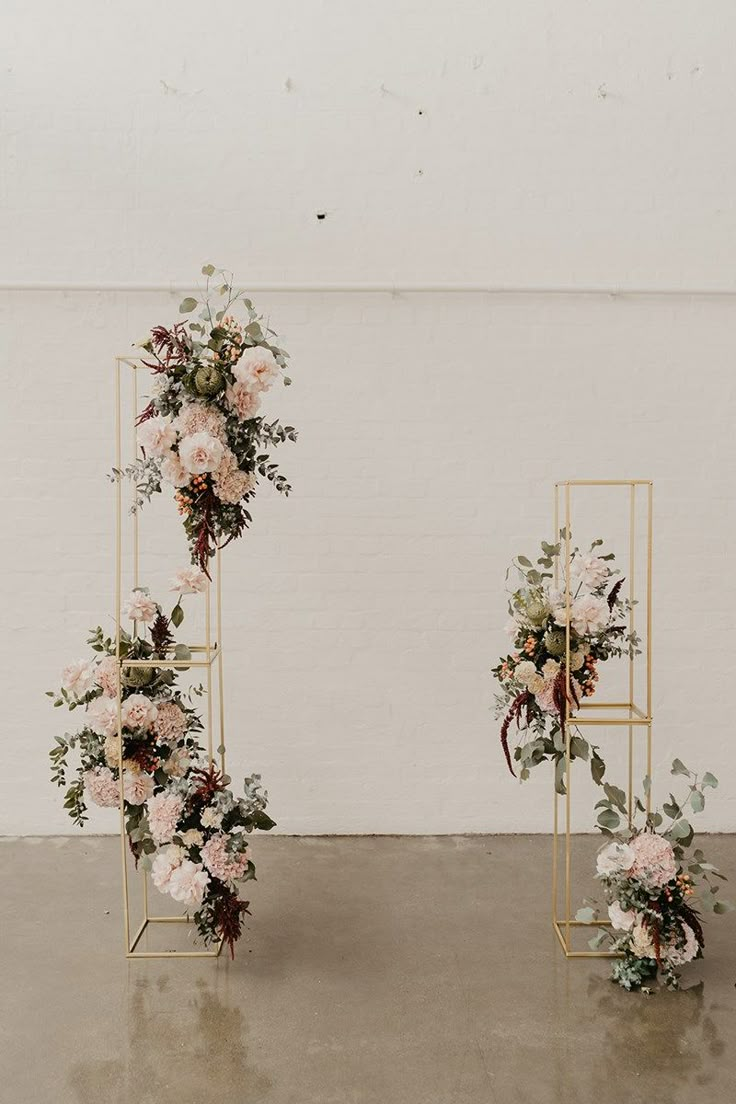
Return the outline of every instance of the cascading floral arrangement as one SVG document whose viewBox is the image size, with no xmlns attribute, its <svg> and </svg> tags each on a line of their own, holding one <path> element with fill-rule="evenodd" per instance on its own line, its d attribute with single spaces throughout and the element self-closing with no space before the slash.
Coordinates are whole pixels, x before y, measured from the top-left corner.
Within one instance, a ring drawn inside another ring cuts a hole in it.
<svg viewBox="0 0 736 1104">
<path fill-rule="evenodd" d="M 594 694 L 598 677 L 598 664 L 612 657 L 639 653 L 639 637 L 628 629 L 629 600 L 621 597 L 623 579 L 614 565 L 615 554 L 601 552 L 603 540 L 595 540 L 587 552 L 571 547 L 570 568 L 570 663 L 569 700 L 565 665 L 567 620 L 564 563 L 557 563 L 557 577 L 562 580 L 561 587 L 553 586 L 555 561 L 560 561 L 566 532 L 562 530 L 557 544 L 541 543 L 541 554 L 534 565 L 526 556 L 517 556 L 507 574 L 513 570 L 521 577 L 521 584 L 509 594 L 507 632 L 514 648 L 491 670 L 501 687 L 495 698 L 497 717 L 503 718 L 500 737 L 509 771 L 515 774 L 512 760 L 519 764 L 519 778 L 527 779 L 532 768 L 549 759 L 555 763 L 555 784 L 558 792 L 564 793 L 565 728 L 566 704 L 578 706 L 581 700 Z M 606 767 L 597 747 L 590 745 L 577 728 L 570 740 L 570 757 L 589 760 L 593 780 L 600 784 Z M 512 754 L 508 744 L 513 724 L 520 737 Z"/>
<path fill-rule="evenodd" d="M 718 880 L 726 880 L 713 864 L 707 862 L 700 848 L 691 852 L 695 832 L 685 814 L 687 807 L 697 814 L 704 809 L 706 788 L 715 788 L 719 782 L 709 771 L 700 778 L 675 758 L 671 773 L 687 777 L 688 792 L 679 802 L 672 793 L 660 811 L 649 815 L 642 826 L 627 827 L 626 794 L 617 787 L 605 784 L 606 796 L 598 802 L 598 826 L 610 841 L 597 853 L 597 876 L 604 888 L 610 928 L 603 928 L 589 943 L 594 950 L 606 945 L 622 956 L 613 966 L 612 979 L 625 989 L 648 991 L 659 975 L 667 988 L 679 988 L 679 968 L 703 954 L 704 934 L 698 908 L 718 914 L 728 912 L 734 907 L 720 896 Z M 590 924 L 599 919 L 600 908 L 593 900 L 576 913 L 576 919 Z M 638 797 L 635 801 L 635 812 L 640 818 L 646 809 Z"/>
<path fill-rule="evenodd" d="M 286 373 L 288 354 L 270 339 L 276 336 L 257 314 L 250 299 L 234 288 L 232 274 L 205 264 L 202 270 L 207 282 L 201 298 L 189 296 L 180 304 L 180 313 L 194 316 L 189 322 L 155 327 L 142 347 L 148 358 L 143 361 L 155 376 L 150 401 L 139 417 L 139 442 L 143 455 L 123 470 L 114 469 L 112 479 L 131 478 L 136 483 L 136 510 L 167 484 L 173 487 L 194 563 L 206 572 L 216 549 L 241 536 L 252 520 L 248 506 L 256 491 L 259 476 L 269 480 L 279 492 L 289 495 L 290 486 L 266 450 L 297 438 L 294 428 L 266 418 L 261 411 L 262 398 L 278 380 L 287 386 L 292 382 Z"/>
<path fill-rule="evenodd" d="M 150 665 L 119 668 L 115 642 L 98 626 L 88 639 L 94 656 L 70 664 L 63 669 L 61 690 L 47 692 L 57 706 L 82 711 L 79 731 L 57 738 L 51 751 L 52 781 L 66 789 L 64 805 L 73 821 L 80 826 L 86 821 L 87 800 L 99 806 L 119 808 L 121 768 L 126 830 L 134 861 L 151 874 L 152 884 L 191 911 L 199 934 L 206 945 L 223 938 L 233 953 L 249 903 L 240 898 L 237 883 L 255 878 L 255 867 L 248 852 L 247 837 L 254 829 L 269 830 L 275 824 L 266 812 L 267 794 L 262 791 L 258 774 L 245 779 L 243 797 L 233 795 L 230 778 L 211 765 L 198 737 L 204 727 L 192 703 L 202 688 L 184 692 L 177 686 L 178 671 L 158 667 L 155 660 L 191 658 L 186 646 L 175 644 L 172 629 L 183 622 L 182 595 L 200 592 L 206 583 L 203 571 L 189 567 L 176 574 L 170 588 L 180 596 L 168 617 L 146 588 L 135 588 L 122 611 L 134 623 L 134 634 L 121 630 L 120 655 L 127 660 L 150 661 Z M 69 749 L 78 749 L 79 757 L 75 780 L 67 785 Z M 118 680 L 121 694 L 122 749 L 118 733 Z"/>
</svg>

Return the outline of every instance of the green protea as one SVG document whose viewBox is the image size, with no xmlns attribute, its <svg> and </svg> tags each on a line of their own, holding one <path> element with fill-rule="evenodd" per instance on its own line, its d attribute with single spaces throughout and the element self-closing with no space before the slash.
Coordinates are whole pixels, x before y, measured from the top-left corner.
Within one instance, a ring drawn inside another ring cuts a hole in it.
<svg viewBox="0 0 736 1104">
<path fill-rule="evenodd" d="M 199 394 L 206 397 L 212 397 L 222 390 L 225 384 L 225 379 L 222 373 L 213 365 L 203 365 L 196 372 L 194 378 L 194 387 Z"/>
</svg>

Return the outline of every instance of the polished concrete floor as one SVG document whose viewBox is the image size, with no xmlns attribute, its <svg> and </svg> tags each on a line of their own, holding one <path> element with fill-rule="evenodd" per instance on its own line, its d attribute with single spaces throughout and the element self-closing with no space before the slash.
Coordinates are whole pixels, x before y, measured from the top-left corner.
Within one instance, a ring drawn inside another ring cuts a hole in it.
<svg viewBox="0 0 736 1104">
<path fill-rule="evenodd" d="M 0 1098 L 4 1104 L 389 1104 L 650 1104 L 736 1101 L 736 923 L 731 915 L 707 923 L 708 958 L 690 968 L 688 992 L 630 996 L 607 982 L 608 963 L 588 960 L 565 962 L 552 938 L 548 917 L 548 838 L 508 836 L 459 838 L 258 838 L 255 849 L 261 879 L 251 892 L 253 914 L 235 960 L 127 960 L 122 956 L 117 841 L 109 838 L 0 841 L 2 937 L 0 947 L 3 999 Z M 716 836 L 708 841 L 714 860 L 733 870 L 734 839 Z"/>
</svg>

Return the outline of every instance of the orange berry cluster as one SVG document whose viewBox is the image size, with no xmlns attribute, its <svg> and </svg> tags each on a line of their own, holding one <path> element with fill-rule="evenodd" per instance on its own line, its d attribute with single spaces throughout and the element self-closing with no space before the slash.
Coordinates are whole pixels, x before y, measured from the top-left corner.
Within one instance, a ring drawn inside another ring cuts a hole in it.
<svg viewBox="0 0 736 1104">
<path fill-rule="evenodd" d="M 588 654 L 585 658 L 585 667 L 589 673 L 589 677 L 583 685 L 583 696 L 591 696 L 595 691 L 595 685 L 599 679 L 599 675 L 596 666 L 597 661 L 592 654 Z"/>
<path fill-rule="evenodd" d="M 687 897 L 692 896 L 695 892 L 690 875 L 686 873 L 678 874 L 676 881 L 677 887 L 683 895 Z M 667 900 L 671 902 L 672 898 L 672 893 L 669 887 L 665 887 L 665 893 Z"/>
<path fill-rule="evenodd" d="M 531 656 L 536 649 L 537 643 L 535 639 L 532 635 L 529 635 L 523 647 L 523 651 L 524 651 L 526 655 Z"/>
<path fill-rule="evenodd" d="M 499 679 L 502 680 L 511 676 L 511 669 L 508 664 L 508 663 L 505 659 L 501 666 L 499 674 Z"/>
</svg>

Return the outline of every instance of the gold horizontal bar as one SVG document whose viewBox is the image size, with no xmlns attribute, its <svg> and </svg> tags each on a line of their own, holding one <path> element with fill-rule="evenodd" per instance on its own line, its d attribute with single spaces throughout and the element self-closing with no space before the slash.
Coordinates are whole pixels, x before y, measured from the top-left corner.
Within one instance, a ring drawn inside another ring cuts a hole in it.
<svg viewBox="0 0 736 1104">
<path fill-rule="evenodd" d="M 192 923 L 191 917 L 185 914 L 181 916 L 149 916 L 148 919 L 149 923 Z"/>
<path fill-rule="evenodd" d="M 136 951 L 130 952 L 125 956 L 129 959 L 181 958 L 217 958 L 221 952 L 222 946 L 220 945 L 217 950 L 209 951 L 158 951 L 154 952 L 144 951 Z"/>
<path fill-rule="evenodd" d="M 629 702 L 582 702 L 578 707 L 579 710 L 588 709 L 619 708 L 626 708 L 631 709 L 636 707 Z"/>
<path fill-rule="evenodd" d="M 581 717 L 578 715 L 571 715 L 566 719 L 568 723 L 576 725 L 583 725 L 604 726 L 608 725 L 617 726 L 626 726 L 633 725 L 648 726 L 652 724 L 652 718 L 644 717 L 607 718 L 603 717 L 589 718 Z"/>
<path fill-rule="evenodd" d="M 582 921 L 574 919 L 570 919 L 569 925 L 579 927 L 583 926 L 598 927 L 609 927 L 613 925 L 610 920 L 602 920 Z M 563 918 L 553 920 L 553 922 L 562 925 L 566 925 L 568 922 Z"/>
<path fill-rule="evenodd" d="M 556 487 L 573 486 L 649 486 L 653 485 L 653 481 L 649 480 L 625 480 L 577 480 L 561 481 L 555 484 Z"/>
<path fill-rule="evenodd" d="M 582 951 L 576 951 L 568 949 L 566 941 L 559 928 L 567 922 L 553 920 L 553 927 L 564 953 L 566 958 L 618 958 L 622 957 L 621 952 L 611 951 L 596 951 L 592 950 Z M 590 923 L 570 920 L 570 926 L 600 926 L 606 922 L 600 922 Z"/>
</svg>

